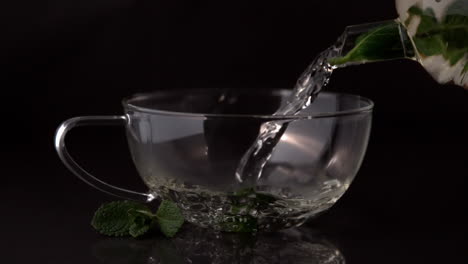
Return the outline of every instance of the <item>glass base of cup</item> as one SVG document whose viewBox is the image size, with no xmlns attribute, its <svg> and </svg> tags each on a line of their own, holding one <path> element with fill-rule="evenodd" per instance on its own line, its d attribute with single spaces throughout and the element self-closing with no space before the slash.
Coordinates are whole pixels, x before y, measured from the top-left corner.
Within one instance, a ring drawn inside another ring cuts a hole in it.
<svg viewBox="0 0 468 264">
<path fill-rule="evenodd" d="M 272 195 L 273 191 L 262 185 L 261 187 L 240 189 L 240 191 L 223 193 L 204 190 L 197 188 L 181 188 L 176 189 L 164 187 L 158 188 L 157 193 L 164 199 L 168 199 L 178 204 L 183 212 L 185 219 L 189 222 L 202 227 L 228 232 L 269 232 L 288 228 L 301 226 L 309 219 L 330 208 L 341 196 L 346 190 L 342 188 L 329 192 L 318 199 L 310 200 L 298 197 L 292 197 Z"/>
</svg>

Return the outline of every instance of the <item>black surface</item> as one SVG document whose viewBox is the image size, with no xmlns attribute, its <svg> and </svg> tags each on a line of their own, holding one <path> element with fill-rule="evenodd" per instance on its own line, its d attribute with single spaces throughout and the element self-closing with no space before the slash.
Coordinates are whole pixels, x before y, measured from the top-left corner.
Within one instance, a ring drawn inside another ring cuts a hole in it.
<svg viewBox="0 0 468 264">
<path fill-rule="evenodd" d="M 251 88 L 292 87 L 296 78 L 316 53 L 334 41 L 346 25 L 395 18 L 393 1 L 351 1 L 255 2 L 139 1 L 23 1 L 2 2 L 0 19 L 2 27 L 1 63 L 5 68 L 0 75 L 3 97 L 1 222 L 2 226 L 1 263 L 100 263 L 94 249 L 96 244 L 106 239 L 96 234 L 88 224 L 93 212 L 102 202 L 116 199 L 93 189 L 73 176 L 60 162 L 53 149 L 52 140 L 55 129 L 61 121 L 74 116 L 83 115 L 121 113 L 120 99 L 130 94 L 151 90 L 202 87 L 225 88 L 234 87 Z M 354 67 L 337 71 L 328 89 L 360 94 L 373 99 L 376 103 L 373 128 L 367 154 L 359 174 L 347 193 L 330 211 L 309 224 L 305 232 L 318 232 L 339 249 L 349 263 L 464 263 L 468 262 L 466 215 L 468 160 L 468 92 L 458 87 L 437 85 L 416 62 L 398 61 Z M 114 128 L 84 128 L 70 133 L 69 147 L 79 162 L 93 173 L 117 185 L 144 190 L 131 162 L 122 129 Z"/>
</svg>

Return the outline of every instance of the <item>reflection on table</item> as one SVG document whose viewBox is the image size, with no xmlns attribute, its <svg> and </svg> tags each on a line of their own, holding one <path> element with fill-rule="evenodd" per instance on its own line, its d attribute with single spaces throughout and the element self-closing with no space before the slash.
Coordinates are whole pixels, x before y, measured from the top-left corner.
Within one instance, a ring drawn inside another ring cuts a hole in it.
<svg viewBox="0 0 468 264">
<path fill-rule="evenodd" d="M 94 256 L 102 263 L 122 264 L 127 263 L 137 264 L 142 263 L 148 264 L 223 263 L 257 263 L 274 264 L 278 263 L 313 264 L 345 264 L 345 259 L 341 252 L 323 236 L 311 229 L 306 227 L 295 228 L 273 233 L 267 233 L 254 235 L 246 234 L 220 233 L 186 224 L 184 229 L 172 239 L 168 239 L 160 237 L 142 240 L 106 238 L 99 241 L 93 245 Z"/>
</svg>

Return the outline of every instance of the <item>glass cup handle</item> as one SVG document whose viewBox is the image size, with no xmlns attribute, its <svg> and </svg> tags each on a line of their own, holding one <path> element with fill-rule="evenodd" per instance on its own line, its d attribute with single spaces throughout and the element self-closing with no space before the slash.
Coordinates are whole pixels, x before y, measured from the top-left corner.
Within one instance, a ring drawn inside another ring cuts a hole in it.
<svg viewBox="0 0 468 264">
<path fill-rule="evenodd" d="M 95 177 L 82 168 L 82 167 L 75 162 L 68 152 L 65 145 L 65 138 L 68 131 L 77 126 L 102 125 L 125 125 L 128 120 L 126 116 L 84 116 L 82 117 L 77 117 L 66 120 L 59 126 L 56 132 L 54 142 L 55 148 L 60 158 L 67 168 L 82 180 L 92 186 L 106 193 L 127 199 L 143 202 L 149 202 L 155 199 L 155 195 L 148 193 L 143 193 L 129 190 L 114 186 L 103 181 Z"/>
</svg>

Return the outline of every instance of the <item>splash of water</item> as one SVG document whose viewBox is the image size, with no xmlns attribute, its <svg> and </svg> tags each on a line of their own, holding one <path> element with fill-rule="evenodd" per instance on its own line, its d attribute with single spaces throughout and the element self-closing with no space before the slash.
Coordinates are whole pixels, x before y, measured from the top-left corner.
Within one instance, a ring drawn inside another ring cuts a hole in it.
<svg viewBox="0 0 468 264">
<path fill-rule="evenodd" d="M 318 55 L 306 69 L 298 79 L 292 93 L 283 106 L 273 114 L 274 116 L 289 115 L 296 115 L 303 109 L 307 108 L 315 99 L 320 92 L 328 83 L 333 71 L 337 67 L 327 62 L 331 59 L 341 55 L 345 37 L 344 33 L 333 45 Z M 248 149 L 241 159 L 236 171 L 236 178 L 239 183 L 254 183 L 260 178 L 264 167 L 271 157 L 275 147 L 281 138 L 288 125 L 288 121 L 270 121 L 261 125 L 259 134 L 253 145 Z"/>
</svg>

